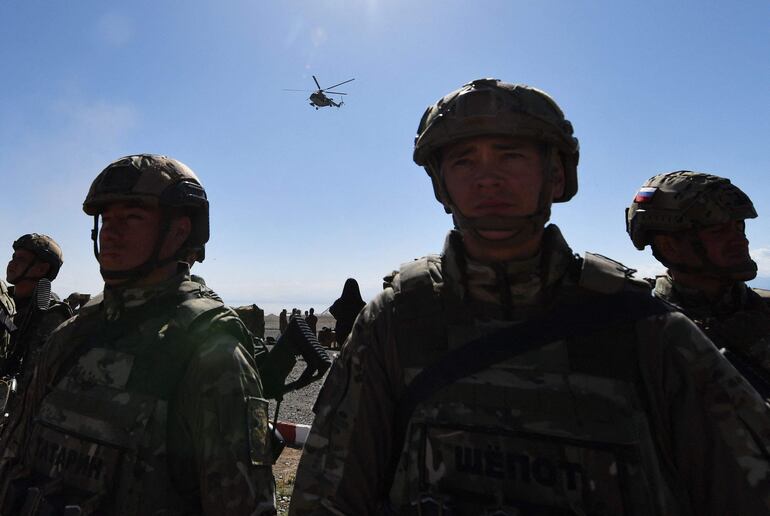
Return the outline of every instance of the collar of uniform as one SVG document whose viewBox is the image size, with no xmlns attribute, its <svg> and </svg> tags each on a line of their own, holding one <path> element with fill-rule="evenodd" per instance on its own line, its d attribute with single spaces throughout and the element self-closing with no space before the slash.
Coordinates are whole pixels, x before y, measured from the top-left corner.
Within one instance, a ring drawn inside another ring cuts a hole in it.
<svg viewBox="0 0 770 516">
<path fill-rule="evenodd" d="M 176 292 L 182 283 L 190 280 L 189 270 L 181 270 L 172 277 L 160 283 L 144 287 L 133 287 L 123 288 L 106 286 L 104 290 L 104 295 L 103 304 L 106 316 L 108 320 L 117 320 L 125 310 L 136 308 L 158 299 L 172 292 Z"/>
<path fill-rule="evenodd" d="M 487 264 L 475 261 L 468 257 L 462 244 L 462 236 L 456 229 L 450 232 L 445 242 L 443 268 L 449 284 L 460 298 L 485 304 L 498 305 L 509 304 L 516 307 L 539 304 L 543 293 L 561 281 L 574 259 L 574 255 L 556 225 L 550 225 L 545 228 L 540 252 L 530 259 Z"/>
<path fill-rule="evenodd" d="M 710 317 L 728 314 L 745 307 L 749 301 L 749 289 L 744 282 L 737 282 L 730 288 L 725 290 L 718 300 L 712 301 L 699 289 L 685 286 L 674 281 L 669 274 L 656 277 L 655 294 L 680 307 L 691 317 Z"/>
</svg>

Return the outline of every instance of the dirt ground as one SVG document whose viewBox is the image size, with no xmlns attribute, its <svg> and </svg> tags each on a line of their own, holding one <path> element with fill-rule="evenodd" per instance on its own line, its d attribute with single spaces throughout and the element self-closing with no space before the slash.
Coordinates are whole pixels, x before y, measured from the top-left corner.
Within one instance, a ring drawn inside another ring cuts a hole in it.
<svg viewBox="0 0 770 516">
<path fill-rule="evenodd" d="M 286 394 L 280 406 L 278 420 L 311 425 L 314 415 L 312 411 L 312 407 L 325 378 L 324 378 L 300 390 Z M 301 449 L 286 447 L 277 461 L 273 466 L 273 471 L 276 482 L 276 501 L 279 516 L 283 516 L 287 514 L 290 499 L 293 488 L 296 471 L 301 453 Z M 286 381 L 292 381 L 299 377 L 305 366 L 305 361 L 298 357 L 297 364 Z M 270 419 L 272 420 L 275 408 L 275 402 L 270 399 Z M 337 351 L 328 351 L 333 360 L 339 355 Z"/>
<path fill-rule="evenodd" d="M 273 467 L 273 471 L 276 482 L 276 504 L 279 516 L 285 516 L 288 512 L 289 502 L 293 488 L 296 471 L 301 453 L 301 449 L 287 447 L 283 451 L 277 462 Z"/>
</svg>

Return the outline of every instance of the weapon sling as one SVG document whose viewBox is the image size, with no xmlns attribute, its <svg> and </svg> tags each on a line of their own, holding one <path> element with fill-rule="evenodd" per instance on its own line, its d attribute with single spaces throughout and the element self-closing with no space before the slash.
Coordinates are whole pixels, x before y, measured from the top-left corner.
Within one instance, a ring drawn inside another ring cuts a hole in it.
<svg viewBox="0 0 770 516">
<path fill-rule="evenodd" d="M 582 302 L 558 304 L 546 314 L 483 336 L 446 353 L 438 361 L 422 370 L 409 384 L 395 409 L 394 422 L 393 452 L 389 469 L 385 479 L 388 490 L 392 486 L 410 420 L 416 407 L 441 389 L 461 379 L 477 373 L 505 360 L 524 354 L 546 344 L 567 338 L 584 337 L 611 325 L 628 324 L 652 316 L 665 314 L 672 311 L 667 305 L 646 293 L 623 291 L 612 295 L 600 295 Z"/>
</svg>

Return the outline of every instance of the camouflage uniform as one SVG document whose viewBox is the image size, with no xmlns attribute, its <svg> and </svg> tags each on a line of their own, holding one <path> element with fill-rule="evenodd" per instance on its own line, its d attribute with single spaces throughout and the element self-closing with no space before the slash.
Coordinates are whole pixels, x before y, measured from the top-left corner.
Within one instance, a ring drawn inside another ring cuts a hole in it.
<svg viewBox="0 0 770 516">
<path fill-rule="evenodd" d="M 34 233 L 22 236 L 13 243 L 14 252 L 23 249 L 35 255 L 35 260 L 28 265 L 27 270 L 37 262 L 44 262 L 49 264 L 48 274 L 43 279 L 26 277 L 26 271 L 13 280 L 17 282 L 23 280 L 39 282 L 31 297 L 21 298 L 16 295 L 15 286 L 8 289 L 15 300 L 17 311 L 14 321 L 16 328 L 7 347 L 0 349 L 0 376 L 7 381 L 16 380 L 16 393 L 10 397 L 5 408 L 6 412 L 12 415 L 19 410 L 20 394 L 26 386 L 25 381 L 38 359 L 44 343 L 53 330 L 73 315 L 72 310 L 39 281 L 47 282 L 47 287 L 55 279 L 63 263 L 63 255 L 60 247 L 50 236 Z M 47 301 L 42 295 L 47 295 Z"/>
<path fill-rule="evenodd" d="M 319 397 L 316 416 L 297 475 L 290 514 L 377 514 L 385 499 L 395 514 L 418 514 L 418 504 L 443 503 L 457 514 L 554 514 L 715 514 L 763 514 L 770 511 L 770 463 L 763 456 L 770 444 L 770 425 L 763 404 L 704 336 L 683 316 L 672 314 L 646 319 L 634 325 L 597 332 L 594 338 L 555 342 L 463 380 L 419 406 L 410 423 L 407 442 L 401 450 L 392 450 L 393 413 L 409 381 L 442 353 L 502 325 L 533 316 L 557 299 L 571 298 L 590 302 L 591 295 L 617 288 L 635 288 L 619 267 L 598 273 L 573 256 L 554 226 L 550 226 L 542 256 L 528 268 L 523 263 L 508 272 L 511 302 L 506 306 L 497 287 L 499 273 L 487 266 L 469 261 L 457 244 L 457 236 L 451 237 L 441 259 L 430 259 L 430 273 L 441 293 L 432 304 L 422 302 L 419 314 L 404 320 L 402 305 L 410 305 L 398 274 L 391 286 L 366 307 Z M 382 485 L 393 453 L 400 457 L 393 486 Z M 720 457 L 719 467 L 704 468 L 705 455 Z M 441 309 L 441 298 L 460 308 L 456 313 Z"/>
<path fill-rule="evenodd" d="M 5 350 L 10 348 L 11 333 L 15 328 L 14 320 L 15 312 L 15 303 L 9 292 L 6 284 L 0 279 L 0 350 Z M 0 378 L 0 408 L 3 408 L 6 404 L 10 394 L 11 384 L 9 380 Z M 0 422 L 4 417 L 4 409 L 0 415 Z"/>
<path fill-rule="evenodd" d="M 627 230 L 635 246 L 640 250 L 649 245 L 655 246 L 653 241 L 655 234 L 676 234 L 682 239 L 690 238 L 703 263 L 696 269 L 692 264 L 670 263 L 658 252 L 654 250 L 655 256 L 672 270 L 694 272 L 725 279 L 728 285 L 717 299 L 711 299 L 700 289 L 686 286 L 674 280 L 670 273 L 655 279 L 654 294 L 690 317 L 718 347 L 725 350 L 725 355 L 750 381 L 758 391 L 765 394 L 770 393 L 770 291 L 749 288 L 743 281 L 731 280 L 733 275 L 753 277 L 756 273 L 756 264 L 749 258 L 743 264 L 730 268 L 720 268 L 711 263 L 701 244 L 691 233 L 699 229 L 731 221 L 742 221 L 758 216 L 749 197 L 727 179 L 712 175 L 688 171 L 679 171 L 655 176 L 646 182 L 627 211 Z"/>
<path fill-rule="evenodd" d="M 431 256 L 404 264 L 385 290 L 364 308 L 316 403 L 316 415 L 297 473 L 289 515 L 441 514 L 448 515 L 692 515 L 765 514 L 770 512 L 770 418 L 762 401 L 697 328 L 681 314 L 666 312 L 626 323 L 597 326 L 588 333 L 551 341 L 468 375 L 423 399 L 410 415 L 403 444 L 394 438 L 405 395 L 419 374 L 465 344 L 484 336 L 546 316 L 561 303 L 590 308 L 621 293 L 639 293 L 635 299 L 649 299 L 647 287 L 630 278 L 630 270 L 599 255 L 575 256 L 553 224 L 545 229 L 539 254 L 528 260 L 487 264 L 473 261 L 464 250 L 462 232 L 450 232 L 442 256 Z M 518 106 L 515 87 L 476 82 L 459 93 L 497 87 L 513 90 L 511 105 Z M 487 103 L 479 94 L 475 106 L 504 106 L 503 98 Z M 432 175 L 439 200 L 445 201 L 438 176 Z M 462 107 L 446 109 L 454 117 Z M 420 128 L 431 123 L 427 114 Z"/>
<path fill-rule="evenodd" d="M 14 319 L 16 312 L 15 303 L 10 293 L 6 284 L 0 279 L 0 349 L 5 349 L 9 344 L 11 331 L 15 328 Z"/>
<path fill-rule="evenodd" d="M 47 309 L 42 310 L 36 306 L 36 300 L 29 299 L 17 300 L 18 310 L 14 320 L 17 331 L 13 333 L 8 346 L 1 352 L 0 367 L 0 377 L 9 380 L 16 379 L 16 392 L 20 394 L 26 386 L 26 381 L 40 357 L 46 340 L 57 327 L 73 315 L 71 308 L 65 303 L 61 302 L 55 294 L 51 293 Z M 15 405 L 21 401 L 19 395 L 14 395 L 9 398 L 9 402 L 5 409 L 7 413 L 12 415 L 21 408 Z"/>
<path fill-rule="evenodd" d="M 656 277 L 654 294 L 679 308 L 700 327 L 718 347 L 730 350 L 764 370 L 770 376 L 770 291 L 750 288 L 743 282 L 737 282 L 716 302 L 708 299 L 698 290 L 675 284 L 669 275 Z"/>
<path fill-rule="evenodd" d="M 220 302 L 209 288 L 190 280 L 189 271 L 183 263 L 175 276 L 147 287 L 131 286 L 107 287 L 51 336 L 43 358 L 24 397 L 24 411 L 16 423 L 0 458 L 0 514 L 64 514 L 108 514 L 113 515 L 276 514 L 266 402 L 254 363 L 250 336 L 236 314 Z M 119 161 L 137 181 L 127 181 L 118 169 L 118 187 L 150 190 L 177 184 L 166 176 L 157 180 L 153 165 L 199 184 L 190 170 L 171 159 L 145 155 Z M 203 190 L 185 184 L 199 197 Z M 207 224 L 197 232 L 207 237 Z M 208 211 L 196 215 L 202 222 Z M 108 191 L 117 198 L 115 187 Z"/>
</svg>

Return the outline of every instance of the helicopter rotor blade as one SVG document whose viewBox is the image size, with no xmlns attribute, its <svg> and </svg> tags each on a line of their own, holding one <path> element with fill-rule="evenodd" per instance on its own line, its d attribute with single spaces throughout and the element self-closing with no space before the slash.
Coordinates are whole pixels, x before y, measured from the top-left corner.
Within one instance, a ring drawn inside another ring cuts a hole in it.
<svg viewBox="0 0 770 516">
<path fill-rule="evenodd" d="M 347 93 L 324 90 L 324 93 L 339 95 L 347 95 Z"/>
<path fill-rule="evenodd" d="M 320 85 L 317 80 L 317 78 L 313 75 L 312 74 L 313 81 L 314 79 L 316 86 L 317 84 L 318 89 L 322 91 L 322 89 Z"/>
<path fill-rule="evenodd" d="M 355 78 L 354 78 L 347 80 L 329 87 L 325 90 L 329 90 L 338 86 L 344 84 L 351 82 L 355 80 Z M 319 87 L 320 89 L 320 86 Z"/>
</svg>

